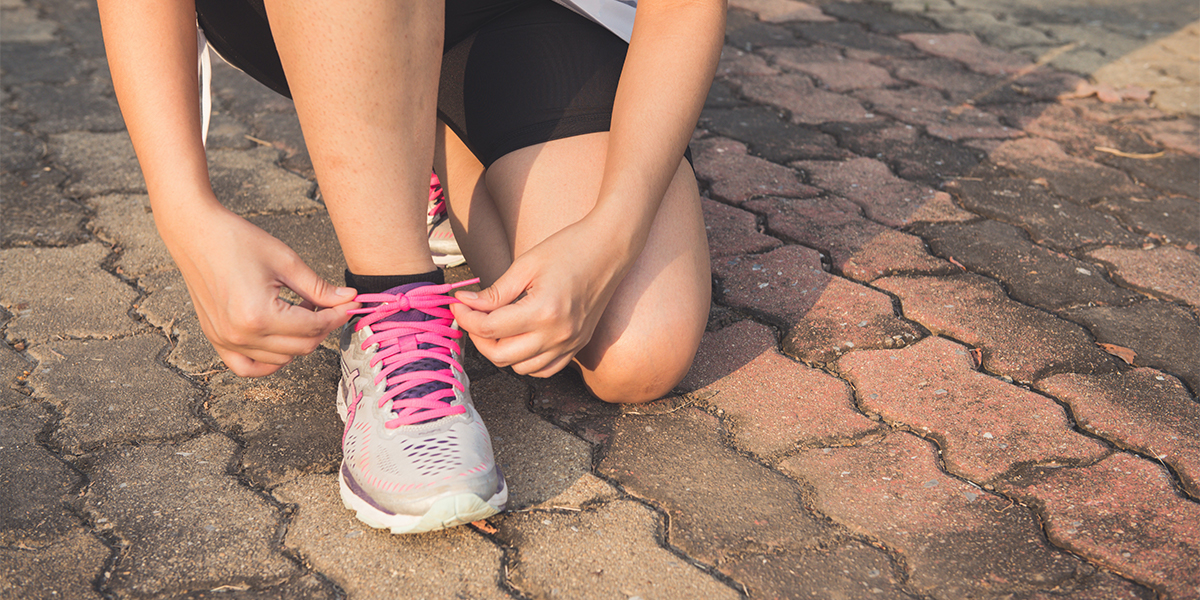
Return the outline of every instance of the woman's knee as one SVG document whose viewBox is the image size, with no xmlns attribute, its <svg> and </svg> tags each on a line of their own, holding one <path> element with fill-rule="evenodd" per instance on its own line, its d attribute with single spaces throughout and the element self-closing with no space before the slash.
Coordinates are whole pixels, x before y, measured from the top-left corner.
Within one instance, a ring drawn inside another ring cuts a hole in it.
<svg viewBox="0 0 1200 600">
<path fill-rule="evenodd" d="M 667 396 L 688 373 L 699 345 L 700 335 L 692 336 L 685 334 L 668 340 L 632 340 L 624 338 L 605 349 L 593 368 L 588 368 L 586 358 L 579 361 L 584 382 L 594 396 L 604 401 L 612 403 L 644 403 Z"/>
</svg>

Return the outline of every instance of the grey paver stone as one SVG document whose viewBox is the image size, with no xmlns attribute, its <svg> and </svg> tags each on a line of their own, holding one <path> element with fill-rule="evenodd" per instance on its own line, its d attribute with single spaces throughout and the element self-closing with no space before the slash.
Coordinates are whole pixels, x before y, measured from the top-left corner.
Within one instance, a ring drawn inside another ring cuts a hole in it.
<svg viewBox="0 0 1200 600">
<path fill-rule="evenodd" d="M 962 179 L 948 182 L 945 188 L 952 192 L 964 207 L 983 216 L 1018 226 L 1027 231 L 1035 242 L 1060 251 L 1068 251 L 1087 245 L 1099 243 L 1127 245 L 1139 245 L 1146 239 L 1125 229 L 1112 217 L 1054 196 L 1044 187 L 1021 179 L 1003 178 L 999 179 Z"/>
<path fill-rule="evenodd" d="M 395 536 L 384 530 L 373 529 L 358 521 L 340 503 L 336 474 L 308 475 L 278 488 L 273 492 L 279 500 L 297 506 L 283 542 L 287 549 L 298 554 L 304 562 L 339 586 L 349 597 L 357 599 L 394 598 L 400 589 L 407 598 L 432 600 L 440 598 L 455 597 L 506 599 L 510 597 L 501 587 L 503 551 L 467 526 L 416 535 Z"/>
<path fill-rule="evenodd" d="M 157 232 L 151 212 L 148 195 L 106 195 L 87 201 L 97 215 L 90 223 L 97 236 L 120 250 L 115 264 L 120 273 L 135 278 L 174 268 L 170 254 Z"/>
<path fill-rule="evenodd" d="M 917 56 L 921 54 L 910 44 L 894 37 L 869 32 L 858 23 L 838 22 L 830 23 L 802 23 L 790 25 L 791 29 L 804 38 L 814 42 L 824 43 L 847 49 L 858 50 L 861 61 L 871 57 L 886 56 Z"/>
<path fill-rule="evenodd" d="M 923 32 L 931 33 L 939 31 L 938 27 L 930 22 L 920 17 L 908 15 L 888 9 L 882 4 L 851 2 L 834 2 L 821 5 L 822 12 L 839 18 L 863 24 L 875 32 L 883 34 L 895 34 L 900 33 Z"/>
<path fill-rule="evenodd" d="M 208 434 L 180 444 L 125 446 L 90 455 L 80 466 L 91 481 L 85 500 L 85 511 L 94 521 L 125 545 L 113 569 L 110 587 L 120 595 L 141 596 L 174 594 L 240 583 L 254 587 L 275 584 L 297 573 L 298 567 L 277 550 L 276 543 L 281 516 L 273 505 L 228 474 L 237 444 L 218 434 Z"/>
<path fill-rule="evenodd" d="M 1007 495 L 1016 496 L 1038 508 L 1050 542 L 1084 558 L 1154 588 L 1162 597 L 1193 598 L 1200 592 L 1200 572 L 1193 568 L 1200 558 L 1200 506 L 1178 495 L 1167 472 L 1155 463 L 1123 453 L 1117 453 L 1090 466 L 1063 469 L 1036 467 L 1000 488 Z"/>
<path fill-rule="evenodd" d="M 806 22 L 827 22 L 835 20 L 822 13 L 819 8 L 811 4 L 795 0 L 733 0 L 729 3 L 731 7 L 756 13 L 762 21 L 773 23 L 791 22 L 795 21 Z"/>
<path fill-rule="evenodd" d="M 51 436 L 53 442 L 72 454 L 88 451 L 101 445 L 177 437 L 197 432 L 203 425 L 192 413 L 193 407 L 201 393 L 176 374 L 160 365 L 157 359 L 167 342 L 157 335 L 138 335 L 115 340 L 53 341 L 33 347 L 28 352 L 40 361 L 28 384 L 37 398 L 49 400 L 64 414 Z"/>
<path fill-rule="evenodd" d="M 1117 286 L 1105 279 L 1102 267 L 1035 245 L 1017 228 L 992 220 L 963 224 L 939 224 L 918 227 L 917 231 L 938 256 L 953 258 L 970 270 L 1000 281 L 1015 300 L 1047 310 L 1092 304 L 1107 305 L 1125 304 L 1138 300 L 1140 295 Z"/>
<path fill-rule="evenodd" d="M 83 226 L 87 213 L 86 209 L 63 195 L 57 188 L 64 177 L 61 172 L 36 170 L 26 173 L 0 172 L 0 209 L 5 217 L 0 223 L 0 243 L 3 247 L 24 246 L 63 246 L 79 244 L 87 241 L 87 233 Z"/>
<path fill-rule="evenodd" d="M 1121 171 L 1096 163 L 1067 155 L 1054 141 L 1037 138 L 1026 138 L 1007 141 L 989 155 L 995 164 L 1008 168 L 1025 177 L 1032 179 L 1044 179 L 1053 191 L 1078 203 L 1089 203 L 1104 196 L 1123 195 L 1146 197 L 1146 190 L 1136 185 Z"/>
<path fill-rule="evenodd" d="M 1055 141 L 1068 154 L 1091 160 L 1112 156 L 1112 154 L 1099 151 L 1096 147 L 1101 147 L 1124 152 L 1142 154 L 1152 154 L 1160 149 L 1145 140 L 1136 130 L 1111 123 L 1104 123 L 1082 118 L 1075 108 L 1059 104 L 1039 105 L 1037 110 L 1022 128 L 1030 134 Z M 1148 162 L 1141 159 L 1138 164 Z"/>
<path fill-rule="evenodd" d="M 766 555 L 748 555 L 722 565 L 722 570 L 737 582 L 745 584 L 752 597 L 777 598 L 835 598 L 849 600 L 874 600 L 880 598 L 915 598 L 903 590 L 903 576 L 886 552 L 856 541 L 851 541 L 827 550 L 819 550 L 806 553 L 785 553 Z"/>
<path fill-rule="evenodd" d="M 27 376 L 34 370 L 35 365 L 6 344 L 1 344 L 0 349 L 0 410 L 16 407 L 28 403 L 31 398 L 21 391 Z"/>
<path fill-rule="evenodd" d="M 1064 317 L 1088 328 L 1099 342 L 1128 348 L 1136 353 L 1132 364 L 1151 367 L 1169 372 L 1186 381 L 1194 392 L 1200 390 L 1200 353 L 1186 350 L 1200 348 L 1200 329 L 1195 315 L 1179 305 L 1163 302 L 1146 301 L 1125 307 L 1085 307 L 1059 313 Z"/>
<path fill-rule="evenodd" d="M 707 109 L 701 114 L 700 125 L 714 133 L 746 143 L 751 154 L 779 164 L 801 159 L 812 160 L 828 160 L 849 158 L 853 156 L 849 151 L 838 147 L 836 139 L 811 127 L 792 124 L 777 108 L 761 106 L 750 106 L 723 110 Z"/>
<path fill-rule="evenodd" d="M 761 52 L 773 60 L 775 65 L 787 71 L 799 72 L 815 78 L 825 88 L 839 93 L 859 89 L 895 86 L 900 83 L 891 77 L 886 70 L 866 62 L 846 58 L 835 49 L 825 46 L 816 46 L 805 48 L 788 47 L 766 48 Z"/>
<path fill-rule="evenodd" d="M 570 489 L 591 470 L 591 446 L 583 440 L 547 422 L 529 410 L 531 391 L 523 381 L 505 373 L 500 373 L 472 383 L 472 397 L 490 432 L 497 461 L 509 486 L 509 509 L 519 509 L 548 502 Z"/>
<path fill-rule="evenodd" d="M 278 166 L 279 152 L 273 148 L 259 147 L 249 151 L 215 150 L 208 152 L 209 166 L 213 189 L 218 199 L 232 210 L 240 214 L 259 212 L 299 211 L 319 209 L 321 205 L 311 198 L 315 184 Z"/>
<path fill-rule="evenodd" d="M 76 337 L 107 337 L 130 334 L 138 329 L 138 324 L 127 315 L 138 293 L 99 267 L 110 250 L 94 242 L 68 248 L 17 248 L 0 251 L 0 304 L 15 316 L 6 329 L 7 337 L 39 343 L 61 335 Z M 70 288 L 63 289 L 63 282 L 70 282 Z"/>
<path fill-rule="evenodd" d="M 41 19 L 36 9 L 23 5 L 10 8 L 6 7 L 4 11 L 3 26 L 0 26 L 0 31 L 6 42 L 19 42 L 42 43 L 55 41 L 56 24 L 52 21 Z"/>
<path fill-rule="evenodd" d="M 514 564 L 508 572 L 508 578 L 519 591 L 532 598 L 739 598 L 740 594 L 659 545 L 665 529 L 660 516 L 638 503 L 622 499 L 584 512 L 561 513 L 531 512 L 506 516 L 500 523 L 497 537 L 517 549 Z"/>
<path fill-rule="evenodd" d="M 979 103 L 988 98 L 982 95 L 993 85 L 992 78 L 969 71 L 959 63 L 946 59 L 934 58 L 924 59 L 894 59 L 880 62 L 891 67 L 897 78 L 923 86 L 944 92 L 951 102 L 962 102 L 973 99 Z"/>
<path fill-rule="evenodd" d="M 919 49 L 929 54 L 962 62 L 975 71 L 990 75 L 1010 75 L 1019 71 L 1029 65 L 1030 61 L 1023 56 L 983 45 L 979 40 L 970 34 L 956 33 L 914 33 L 899 34 L 900 39 L 910 42 Z"/>
<path fill-rule="evenodd" d="M 0 127 L 0 144 L 6 149 L 4 153 L 0 155 L 0 167 L 4 172 L 5 177 L 13 176 L 14 180 L 17 171 L 36 171 L 28 175 L 34 177 L 40 177 L 42 161 L 46 156 L 47 150 L 46 144 L 41 138 L 21 129 L 16 128 L 16 123 L 12 122 L 11 113 L 3 110 L 0 114 L 3 119 L 5 127 Z"/>
<path fill-rule="evenodd" d="M 715 257 L 757 253 L 773 249 L 782 245 L 781 241 L 759 231 L 755 214 L 702 197 L 701 202 L 710 256 Z"/>
<path fill-rule="evenodd" d="M 53 544 L 36 549 L 5 547 L 0 548 L 0 572 L 4 573 L 0 578 L 0 597 L 8 598 L 35 599 L 69 598 L 76 599 L 103 598 L 94 588 L 94 581 L 104 568 L 111 551 L 92 534 L 79 527 L 61 535 Z"/>
<path fill-rule="evenodd" d="M 1166 243 L 1200 244 L 1200 204 L 1193 199 L 1179 196 L 1168 196 L 1156 198 L 1119 197 L 1104 198 L 1095 205 L 1098 210 L 1110 213 L 1126 224 Z"/>
<path fill-rule="evenodd" d="M 695 169 L 699 178 L 710 183 L 713 195 L 718 199 L 736 205 L 752 197 L 762 195 L 772 195 L 790 197 L 802 197 L 818 195 L 819 191 L 800 182 L 796 171 L 747 154 L 747 147 L 740 142 L 723 138 L 709 138 L 696 143 Z"/>
<path fill-rule="evenodd" d="M 749 52 L 754 49 L 766 45 L 804 45 L 805 43 L 797 39 L 792 31 L 781 25 L 760 21 L 754 13 L 736 8 L 732 8 L 727 12 L 725 38 L 727 45 Z"/>
<path fill-rule="evenodd" d="M 149 295 L 136 307 L 136 311 L 152 325 L 171 337 L 173 343 L 165 361 L 186 373 L 195 374 L 209 372 L 223 367 L 222 362 L 203 332 L 182 276 L 178 271 L 170 270 L 143 277 L 138 283 Z"/>
<path fill-rule="evenodd" d="M 949 194 L 922 186 L 894 176 L 886 164 L 870 158 L 857 158 L 847 161 L 803 161 L 792 164 L 807 173 L 813 185 L 826 189 L 862 206 L 867 217 L 889 227 L 901 227 L 917 222 L 951 222 L 968 220 L 976 216 L 955 206 Z"/>
<path fill-rule="evenodd" d="M 853 385 L 862 410 L 878 414 L 890 423 L 903 424 L 918 434 L 937 439 L 947 470 L 975 482 L 990 481 L 1018 464 L 1042 462 L 1076 463 L 1100 459 L 1108 450 L 1100 443 L 1074 432 L 1063 409 L 1050 399 L 976 371 L 966 348 L 940 337 L 930 337 L 902 350 L 851 353 L 838 361 L 839 372 Z"/>
<path fill-rule="evenodd" d="M 1044 542 L 1038 522 L 1031 512 L 970 483 L 948 476 L 938 468 L 935 448 L 908 433 L 895 433 L 875 442 L 844 448 L 809 449 L 781 463 L 782 470 L 814 488 L 814 508 L 851 531 L 877 539 L 903 557 L 908 569 L 908 583 L 921 593 L 944 599 L 996 596 L 1038 588 L 1051 589 L 1072 579 L 1079 561 Z"/>
<path fill-rule="evenodd" d="M 5 74 L 6 84 L 17 89 L 29 87 L 25 84 L 36 83 L 64 84 L 80 76 L 81 63 L 70 58 L 70 48 L 61 42 L 53 43 L 24 43 L 20 41 L 11 41 L 6 36 L 3 46 L 0 50 L 0 60 L 10 65 L 20 65 L 21 69 L 7 69 Z M 6 9 L 4 16 L 6 20 L 10 14 Z"/>
<path fill-rule="evenodd" d="M 1182 301 L 1193 307 L 1200 307 L 1200 259 L 1197 255 L 1174 246 L 1163 246 L 1147 250 L 1139 249 L 1128 249 L 1109 246 L 1089 252 L 1090 257 L 1111 265 L 1114 278 L 1131 286 L 1169 299 Z"/>
<path fill-rule="evenodd" d="M 771 552 L 812 547 L 828 539 L 830 527 L 803 505 L 800 488 L 776 473 L 722 445 L 716 418 L 689 407 L 667 414 L 649 417 L 625 415 L 617 421 L 598 468 L 600 474 L 619 483 L 627 492 L 653 503 L 669 515 L 667 540 L 690 557 L 711 565 L 749 551 Z"/>
<path fill-rule="evenodd" d="M 807 77 L 789 73 L 767 77 L 745 77 L 740 80 L 742 94 L 753 101 L 774 106 L 789 111 L 791 120 L 795 124 L 806 124 L 815 125 L 829 121 L 852 122 L 870 120 L 875 117 L 854 98 L 815 87 Z"/>
<path fill-rule="evenodd" d="M 900 296 L 904 317 L 919 322 L 935 334 L 946 336 L 980 349 L 983 367 L 991 372 L 1026 383 L 1056 372 L 1104 373 L 1116 370 L 1115 359 L 1099 350 L 1081 328 L 1034 308 L 1012 301 L 995 282 L 976 275 L 965 274 L 951 277 L 895 277 L 876 280 L 872 285 Z"/>
<path fill-rule="evenodd" d="M 1198 131 L 1197 120 L 1193 118 L 1179 117 L 1181 118 L 1155 120 L 1138 124 L 1138 128 L 1156 142 L 1166 147 L 1183 152 L 1192 156 L 1200 156 L 1200 136 Z"/>
<path fill-rule="evenodd" d="M 74 131 L 105 132 L 123 131 L 124 125 L 113 91 L 110 78 L 106 68 L 103 73 L 71 82 L 43 85 L 27 85 L 17 89 L 16 102 L 17 109 L 35 116 L 35 120 L 31 128 L 40 134 L 53 134 Z"/>
<path fill-rule="evenodd" d="M 829 255 L 835 270 L 850 279 L 866 282 L 894 273 L 916 273 L 933 274 L 952 273 L 954 268 L 950 263 L 930 255 L 921 239 L 881 225 L 863 217 L 861 207 L 849 201 L 834 197 L 795 200 L 771 198 L 749 201 L 743 206 L 766 216 L 770 232 L 801 244 L 821 250 Z"/>
<path fill-rule="evenodd" d="M 819 254 L 814 250 L 798 246 L 786 246 L 762 255 L 720 258 L 713 262 L 713 271 L 722 281 L 719 289 L 724 303 L 736 308 L 762 313 L 787 329 L 783 345 L 784 352 L 807 362 L 827 362 L 852 349 L 891 347 L 904 344 L 920 335 L 918 328 L 896 316 L 890 297 L 877 291 L 830 274 L 821 269 Z"/>
<path fill-rule="evenodd" d="M 1099 376 L 1060 374 L 1038 381 L 1036 385 L 1041 390 L 1068 404 L 1079 426 L 1124 448 L 1134 450 L 1170 465 L 1179 475 L 1185 490 L 1194 498 L 1200 498 L 1200 447 L 1195 442 L 1200 436 L 1200 407 L 1178 379 L 1152 369 L 1138 368 L 1124 373 Z"/>
<path fill-rule="evenodd" d="M 855 92 L 855 96 L 871 105 L 874 112 L 886 115 L 908 124 L 923 127 L 930 135 L 950 141 L 987 138 L 1005 139 L 1021 136 L 1022 132 L 1004 125 L 997 116 L 977 108 L 954 104 L 946 100 L 939 91 L 924 86 L 906 89 L 866 89 Z"/>
<path fill-rule="evenodd" d="M 329 350 L 319 349 L 312 354 L 299 357 L 275 373 L 264 378 L 241 378 L 228 371 L 217 374 L 207 383 L 212 396 L 207 403 L 207 412 L 221 428 L 237 435 L 244 445 L 240 467 L 251 483 L 268 489 L 311 472 L 332 472 L 340 462 L 343 427 L 336 411 L 336 389 L 340 375 L 337 356 Z"/>
<path fill-rule="evenodd" d="M 145 184 L 128 134 L 123 131 L 108 133 L 95 133 L 74 131 L 50 136 L 50 145 L 56 164 L 60 164 L 73 176 L 65 192 L 74 197 L 85 197 L 109 193 L 145 193 Z"/>
<path fill-rule="evenodd" d="M 38 443 L 37 439 L 53 416 L 40 404 L 28 404 L 22 407 L 0 411 L 0 504 L 6 508 L 0 515 L 0 546 L 17 549 L 32 550 L 60 543 L 63 536 L 71 534 L 81 523 L 65 509 L 75 490 L 83 483 L 80 475 Z"/>
<path fill-rule="evenodd" d="M 882 119 L 871 123 L 829 123 L 822 126 L 822 130 L 839 138 L 841 143 L 861 156 L 871 157 L 890 165 L 901 178 L 936 185 L 955 176 L 969 174 L 979 162 L 975 152 L 965 147 L 945 140 L 924 135 L 916 127 Z"/>
</svg>

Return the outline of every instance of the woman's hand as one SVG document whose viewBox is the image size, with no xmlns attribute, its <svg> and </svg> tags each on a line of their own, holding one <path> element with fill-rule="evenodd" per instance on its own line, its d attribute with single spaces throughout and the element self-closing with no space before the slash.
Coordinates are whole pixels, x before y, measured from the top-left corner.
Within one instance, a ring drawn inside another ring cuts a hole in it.
<svg viewBox="0 0 1200 600">
<path fill-rule="evenodd" d="M 606 247 L 613 240 L 585 219 L 559 231 L 516 258 L 508 270 L 492 285 L 478 294 L 461 291 L 455 295 L 461 303 L 450 306 L 459 325 L 472 336 L 472 341 L 482 354 L 498 366 L 512 366 L 516 373 L 548 378 L 559 371 L 590 341 L 600 318 L 636 255 Z"/>
<path fill-rule="evenodd" d="M 157 216 L 159 229 L 184 277 L 203 331 L 225 364 L 237 375 L 255 377 L 269 375 L 298 356 L 313 352 L 330 332 L 348 321 L 347 311 L 358 307 L 353 289 L 333 286 L 322 279 L 304 263 L 296 253 L 280 241 L 244 219 L 212 203 L 204 203 L 210 207 L 187 219 Z M 292 305 L 278 296 L 284 286 L 305 300 L 301 305 Z"/>
</svg>

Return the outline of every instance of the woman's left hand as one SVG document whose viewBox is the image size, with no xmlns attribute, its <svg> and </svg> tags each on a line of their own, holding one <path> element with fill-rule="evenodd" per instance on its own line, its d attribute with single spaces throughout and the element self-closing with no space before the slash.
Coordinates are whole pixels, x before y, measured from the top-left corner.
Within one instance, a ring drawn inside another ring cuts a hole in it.
<svg viewBox="0 0 1200 600">
<path fill-rule="evenodd" d="M 478 294 L 460 291 L 455 295 L 461 303 L 450 306 L 459 325 L 472 336 L 472 341 L 482 354 L 499 367 L 512 366 L 516 373 L 548 378 L 559 371 L 590 341 L 600 318 L 634 258 L 611 248 L 611 239 L 585 218 L 551 236 L 515 259 L 509 269 L 493 284 Z"/>
</svg>

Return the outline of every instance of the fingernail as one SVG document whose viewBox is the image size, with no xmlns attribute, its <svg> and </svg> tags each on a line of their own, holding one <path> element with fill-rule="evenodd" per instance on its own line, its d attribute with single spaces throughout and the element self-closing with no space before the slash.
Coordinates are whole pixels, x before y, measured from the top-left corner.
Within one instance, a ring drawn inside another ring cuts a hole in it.
<svg viewBox="0 0 1200 600">
<path fill-rule="evenodd" d="M 352 297 L 356 295 L 356 292 L 353 288 L 341 287 L 335 290 L 335 295 L 343 297 Z"/>
<path fill-rule="evenodd" d="M 470 300 L 475 300 L 478 298 L 478 294 L 474 292 L 470 291 L 460 291 L 456 294 L 463 298 Z"/>
</svg>

